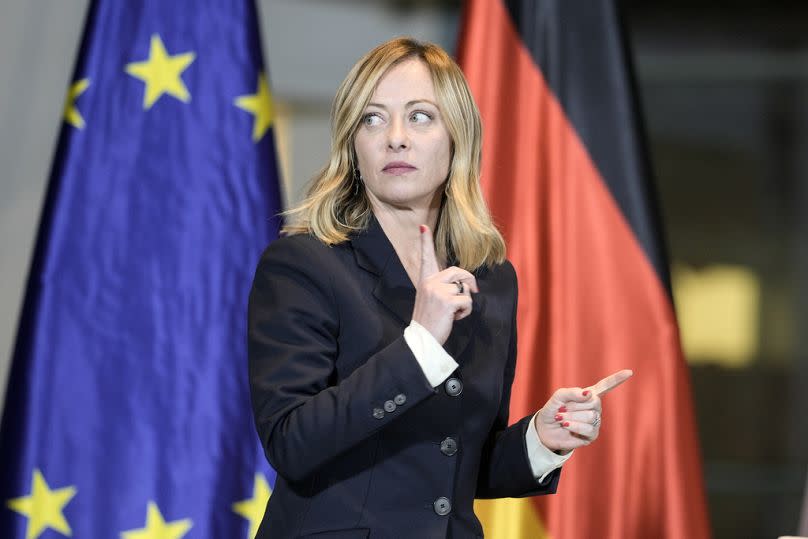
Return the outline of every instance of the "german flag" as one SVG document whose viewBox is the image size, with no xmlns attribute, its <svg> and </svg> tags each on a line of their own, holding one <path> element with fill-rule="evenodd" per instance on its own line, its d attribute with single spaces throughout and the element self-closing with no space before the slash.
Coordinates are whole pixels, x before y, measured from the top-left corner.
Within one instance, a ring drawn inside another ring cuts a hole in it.
<svg viewBox="0 0 808 539">
<path fill-rule="evenodd" d="M 636 374 L 630 382 L 604 398 L 604 422 L 600 437 L 592 446 L 577 450 L 563 471 L 558 493 L 554 496 L 477 502 L 475 508 L 490 539 L 701 538 L 710 536 L 688 371 L 683 358 L 671 296 L 668 268 L 637 104 L 630 59 L 618 9 L 611 0 L 471 0 L 466 4 L 458 56 L 481 111 L 485 129 L 482 183 L 486 199 L 504 236 L 519 278 L 517 371 L 511 399 L 511 419 L 522 418 L 540 408 L 555 388 L 586 386 L 619 369 L 630 368 Z"/>
</svg>

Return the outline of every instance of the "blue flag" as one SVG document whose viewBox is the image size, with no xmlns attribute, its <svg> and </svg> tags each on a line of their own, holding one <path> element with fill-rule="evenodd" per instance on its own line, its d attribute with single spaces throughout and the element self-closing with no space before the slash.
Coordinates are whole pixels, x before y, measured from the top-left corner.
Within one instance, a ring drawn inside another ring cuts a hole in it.
<svg viewBox="0 0 808 539">
<path fill-rule="evenodd" d="M 237 538 L 255 534 L 275 477 L 264 459 L 254 430 L 248 392 L 246 350 L 246 304 L 255 266 L 263 248 L 277 236 L 281 204 L 272 130 L 273 108 L 262 60 L 255 6 L 251 0 L 197 2 L 100 0 L 91 4 L 74 78 L 69 88 L 62 129 L 42 217 L 11 369 L 0 440 L 0 537 L 11 538 Z"/>
</svg>

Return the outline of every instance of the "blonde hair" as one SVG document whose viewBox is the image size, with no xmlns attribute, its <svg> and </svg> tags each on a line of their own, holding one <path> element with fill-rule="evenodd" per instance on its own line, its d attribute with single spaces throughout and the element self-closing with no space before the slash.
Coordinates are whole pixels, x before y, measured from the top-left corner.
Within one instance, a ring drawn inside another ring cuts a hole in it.
<svg viewBox="0 0 808 539">
<path fill-rule="evenodd" d="M 482 134 L 480 115 L 461 70 L 443 49 L 436 45 L 404 37 L 391 40 L 376 47 L 356 63 L 338 89 L 331 108 L 331 152 L 327 165 L 313 178 L 305 199 L 297 206 L 287 211 L 283 215 L 296 217 L 296 221 L 283 228 L 285 234 L 310 233 L 328 245 L 338 244 L 348 240 L 351 233 L 366 229 L 372 213 L 370 203 L 359 183 L 354 146 L 354 138 L 365 110 L 380 80 L 391 67 L 410 58 L 419 58 L 430 72 L 440 110 L 452 142 L 452 155 L 439 218 L 435 232 L 435 245 L 439 259 L 456 260 L 459 266 L 471 271 L 481 267 L 503 262 L 505 258 L 505 245 L 501 235 L 493 224 L 479 187 Z"/>
</svg>

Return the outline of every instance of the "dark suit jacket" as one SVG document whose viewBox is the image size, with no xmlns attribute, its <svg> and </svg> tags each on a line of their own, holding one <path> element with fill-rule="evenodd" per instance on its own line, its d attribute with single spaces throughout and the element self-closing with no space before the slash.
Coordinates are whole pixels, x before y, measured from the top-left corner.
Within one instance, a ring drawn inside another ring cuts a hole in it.
<svg viewBox="0 0 808 539">
<path fill-rule="evenodd" d="M 556 492 L 559 469 L 549 475 L 541 486 L 532 476 L 524 439 L 530 416 L 508 427 L 508 409 L 516 355 L 515 315 L 517 292 L 515 273 L 510 263 L 476 272 L 480 293 L 474 295 L 473 314 L 456 323 L 444 347 L 460 365 L 451 377 L 460 380 L 462 392 L 431 387 L 402 335 L 411 318 L 416 293 L 395 251 L 377 221 L 373 218 L 368 230 L 339 245 L 328 247 L 309 235 L 288 236 L 271 243 L 259 262 L 251 294 L 249 310 L 249 362 L 252 403 L 257 427 L 267 458 L 279 475 L 257 538 L 445 538 L 483 537 L 481 527 L 473 512 L 473 498 L 516 497 Z M 454 439 L 456 451 L 445 442 L 448 437 Z"/>
</svg>

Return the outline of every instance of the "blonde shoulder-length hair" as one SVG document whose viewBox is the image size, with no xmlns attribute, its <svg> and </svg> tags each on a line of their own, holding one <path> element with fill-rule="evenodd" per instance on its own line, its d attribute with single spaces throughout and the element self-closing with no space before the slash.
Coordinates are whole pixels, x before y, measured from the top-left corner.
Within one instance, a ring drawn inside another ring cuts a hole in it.
<svg viewBox="0 0 808 539">
<path fill-rule="evenodd" d="M 353 67 L 338 89 L 331 110 L 331 148 L 329 162 L 312 180 L 306 198 L 297 206 L 283 213 L 294 221 L 283 228 L 285 234 L 310 233 L 328 245 L 338 244 L 348 240 L 350 235 L 367 227 L 372 210 L 356 169 L 354 138 L 366 108 L 380 80 L 391 67 L 410 58 L 419 58 L 429 68 L 439 107 L 452 142 L 452 155 L 439 217 L 435 232 L 435 243 L 438 256 L 444 260 L 455 260 L 459 266 L 471 271 L 503 262 L 505 258 L 505 246 L 502 236 L 493 224 L 479 186 L 482 137 L 482 127 L 479 112 L 460 68 L 443 49 L 436 45 L 402 37 L 381 44 L 361 58 Z"/>
</svg>

